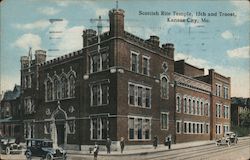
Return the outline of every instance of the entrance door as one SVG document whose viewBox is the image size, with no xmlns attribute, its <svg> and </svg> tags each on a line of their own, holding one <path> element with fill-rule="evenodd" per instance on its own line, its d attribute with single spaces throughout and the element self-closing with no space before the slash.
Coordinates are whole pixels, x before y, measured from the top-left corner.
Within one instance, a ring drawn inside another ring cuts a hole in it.
<svg viewBox="0 0 250 160">
<path fill-rule="evenodd" d="M 64 137 L 65 139 L 65 122 L 61 123 L 56 123 L 57 138 L 57 140 L 58 146 L 63 145 L 65 142 Z"/>
</svg>

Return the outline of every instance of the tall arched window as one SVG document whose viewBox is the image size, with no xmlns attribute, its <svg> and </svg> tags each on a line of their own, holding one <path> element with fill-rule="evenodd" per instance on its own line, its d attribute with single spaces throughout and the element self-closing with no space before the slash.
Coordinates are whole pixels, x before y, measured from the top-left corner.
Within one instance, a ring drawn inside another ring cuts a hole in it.
<svg viewBox="0 0 250 160">
<path fill-rule="evenodd" d="M 68 96 L 68 81 L 66 77 L 64 75 L 61 79 L 61 84 L 62 98 L 67 98 Z"/>
<path fill-rule="evenodd" d="M 51 100 L 52 100 L 52 82 L 49 80 L 47 80 L 46 86 L 47 92 L 46 90 L 47 95 L 48 96 L 46 96 L 48 101 Z"/>
<path fill-rule="evenodd" d="M 56 77 L 54 80 L 54 84 L 53 82 L 54 86 L 54 91 L 53 89 L 54 94 L 54 98 L 55 100 L 60 98 L 60 86 L 58 85 L 60 85 L 58 80 Z"/>
<path fill-rule="evenodd" d="M 169 90 L 168 85 L 168 79 L 166 77 L 162 77 L 161 80 L 161 96 L 164 98 L 168 98 L 168 88 Z"/>
<path fill-rule="evenodd" d="M 69 77 L 69 95 L 70 97 L 74 97 L 75 95 L 75 78 L 73 74 L 72 73 Z"/>
</svg>

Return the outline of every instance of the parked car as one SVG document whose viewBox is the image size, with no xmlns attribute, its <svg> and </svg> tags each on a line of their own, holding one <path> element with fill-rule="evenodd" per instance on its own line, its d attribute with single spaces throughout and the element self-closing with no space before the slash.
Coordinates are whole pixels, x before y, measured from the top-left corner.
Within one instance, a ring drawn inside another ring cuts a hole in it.
<svg viewBox="0 0 250 160">
<path fill-rule="evenodd" d="M 21 153 L 22 151 L 22 147 L 21 145 L 16 143 L 17 141 L 17 139 L 13 137 L 4 137 L 0 139 L 0 152 L 3 153 L 8 154 L 6 155 L 13 153 Z"/>
<path fill-rule="evenodd" d="M 238 139 L 237 135 L 233 132 L 226 132 L 224 135 L 224 137 L 216 141 L 216 145 L 218 146 L 219 145 L 226 145 L 230 146 L 232 144 L 237 144 L 238 140 Z"/>
<path fill-rule="evenodd" d="M 34 157 L 40 157 L 43 159 L 49 160 L 58 159 L 66 160 L 67 157 L 66 152 L 66 151 L 59 147 L 53 147 L 53 141 L 49 139 L 35 139 L 31 138 L 33 139 L 27 139 L 26 141 L 27 147 L 27 151 L 26 149 L 25 153 L 27 160 L 31 160 L 33 156 Z"/>
</svg>

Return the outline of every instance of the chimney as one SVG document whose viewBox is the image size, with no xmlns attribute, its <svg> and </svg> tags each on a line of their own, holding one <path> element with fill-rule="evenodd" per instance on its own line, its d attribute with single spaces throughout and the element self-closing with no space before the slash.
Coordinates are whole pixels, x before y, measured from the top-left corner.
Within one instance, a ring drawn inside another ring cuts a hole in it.
<svg viewBox="0 0 250 160">
<path fill-rule="evenodd" d="M 84 30 L 83 33 L 82 38 L 83 36 L 83 48 L 89 45 L 88 42 L 88 38 L 90 38 L 96 36 L 96 31 L 92 29 L 86 29 L 88 30 Z"/>
<path fill-rule="evenodd" d="M 124 13 L 125 11 L 121 9 L 113 9 L 109 11 L 110 28 L 110 35 L 113 36 L 117 36 L 115 37 L 122 36 L 124 35 Z"/>
<path fill-rule="evenodd" d="M 165 43 L 167 44 L 162 44 L 162 47 L 164 51 L 165 55 L 166 55 L 171 58 L 174 59 L 174 44 L 170 43 Z"/>
<path fill-rule="evenodd" d="M 42 63 L 46 61 L 46 51 L 42 50 L 36 50 L 35 53 L 35 60 L 36 64 Z"/>
</svg>

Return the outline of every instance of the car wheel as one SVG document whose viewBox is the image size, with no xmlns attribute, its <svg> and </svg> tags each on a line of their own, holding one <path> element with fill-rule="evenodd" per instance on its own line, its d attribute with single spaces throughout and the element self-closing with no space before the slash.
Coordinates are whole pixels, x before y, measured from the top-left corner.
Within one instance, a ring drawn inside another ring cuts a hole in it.
<svg viewBox="0 0 250 160">
<path fill-rule="evenodd" d="M 30 152 L 26 152 L 25 155 L 27 160 L 31 160 L 31 153 Z"/>
<path fill-rule="evenodd" d="M 231 144 L 230 140 L 227 144 L 228 144 L 229 147 Z"/>
<path fill-rule="evenodd" d="M 5 151 L 6 155 L 9 155 L 10 153 L 10 147 L 6 147 Z"/>
<path fill-rule="evenodd" d="M 46 160 L 52 160 L 53 159 L 53 155 L 52 155 L 48 153 L 46 156 Z"/>
</svg>

